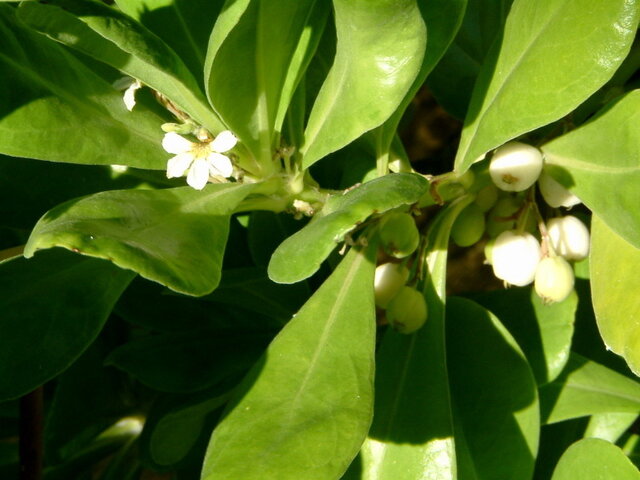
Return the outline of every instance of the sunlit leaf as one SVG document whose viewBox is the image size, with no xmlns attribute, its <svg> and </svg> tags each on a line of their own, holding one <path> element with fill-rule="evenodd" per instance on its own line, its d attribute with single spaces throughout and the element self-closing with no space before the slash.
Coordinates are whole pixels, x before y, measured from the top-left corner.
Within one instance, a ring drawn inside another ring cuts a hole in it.
<svg viewBox="0 0 640 480">
<path fill-rule="evenodd" d="M 104 192 L 65 203 L 48 212 L 36 225 L 25 249 L 25 256 L 30 257 L 36 250 L 60 246 L 79 253 L 109 260 L 123 268 L 133 270 L 144 277 L 167 286 L 176 291 L 196 296 L 210 293 L 219 283 L 223 257 L 229 229 L 229 221 L 234 209 L 251 191 L 254 185 L 218 184 L 209 186 L 201 192 L 185 187 L 152 191 L 133 190 Z"/>
<path fill-rule="evenodd" d="M 547 164 L 551 166 L 550 173 L 561 183 L 581 199 L 600 219 L 627 241 L 640 249 L 640 212 L 636 185 L 640 184 L 640 131 L 636 126 L 640 121 L 640 90 L 634 90 L 615 102 L 607 106 L 592 120 L 581 127 L 542 146 Z"/>
<path fill-rule="evenodd" d="M 214 431 L 204 464 L 202 479 L 228 478 L 257 479 L 271 478 L 298 480 L 302 478 L 339 478 L 356 454 L 369 429 L 373 408 L 373 365 L 375 331 L 373 291 L 374 247 L 366 253 L 352 249 L 332 274 L 274 340 L 263 357 L 244 380 L 235 399 L 229 407 L 226 416 Z"/>
<path fill-rule="evenodd" d="M 634 293 L 640 291 L 640 249 L 624 240 L 612 230 L 598 216 L 592 218 L 592 246 L 590 258 L 592 295 L 594 309 L 599 330 L 604 342 L 610 350 L 623 357 L 636 375 L 640 375 L 640 297 Z"/>
<path fill-rule="evenodd" d="M 568 113 L 609 80 L 628 52 L 635 35 L 640 10 L 635 0 L 611 0 L 604 2 L 589 0 L 542 0 L 534 2 L 527 0 L 515 0 L 508 15 L 501 41 L 494 44 L 481 69 L 466 117 L 455 165 L 456 171 L 463 172 L 481 155 L 515 137 L 556 120 Z"/>
<path fill-rule="evenodd" d="M 562 456 L 553 474 L 552 480 L 573 480 L 577 478 L 584 480 L 614 479 L 619 480 L 640 480 L 640 472 L 618 447 L 604 440 L 592 438 L 588 438 L 573 444 Z"/>
<path fill-rule="evenodd" d="M 316 271 L 331 252 L 350 230 L 374 213 L 381 213 L 404 204 L 416 203 L 428 186 L 428 182 L 422 177 L 412 174 L 395 174 L 376 179 L 361 185 L 343 194 L 338 194 L 328 199 L 324 207 L 309 224 L 283 242 L 275 251 L 268 268 L 269 278 L 280 283 L 294 283 L 309 277 Z"/>
</svg>

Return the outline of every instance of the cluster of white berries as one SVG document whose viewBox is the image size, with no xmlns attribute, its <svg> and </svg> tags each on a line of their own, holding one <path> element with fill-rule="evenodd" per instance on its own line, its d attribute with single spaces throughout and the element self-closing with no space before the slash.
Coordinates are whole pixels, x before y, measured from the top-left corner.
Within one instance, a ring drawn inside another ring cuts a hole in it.
<svg viewBox="0 0 640 480">
<path fill-rule="evenodd" d="M 453 241 L 462 246 L 468 246 L 478 241 L 486 230 L 491 238 L 485 249 L 487 263 L 491 264 L 496 277 L 509 284 L 523 286 L 533 283 L 537 294 L 547 303 L 562 301 L 572 292 L 574 284 L 574 273 L 569 261 L 578 261 L 587 257 L 589 250 L 589 230 L 577 217 L 570 215 L 552 218 L 546 222 L 541 218 L 533 197 L 524 198 L 520 192 L 528 190 L 537 182 L 541 194 L 547 204 L 554 208 L 575 206 L 581 201 L 543 170 L 544 164 L 541 152 L 534 147 L 517 142 L 510 142 L 495 150 L 488 170 L 494 183 L 480 191 L 474 204 L 466 208 L 455 222 L 452 232 Z"/>
<path fill-rule="evenodd" d="M 380 309 L 385 310 L 387 320 L 392 327 L 401 333 L 409 334 L 414 332 L 423 326 L 427 319 L 427 305 L 423 294 L 407 284 L 411 273 L 403 263 L 388 262 L 380 265 L 376 268 L 374 282 L 375 304 Z M 378 232 L 381 244 L 387 255 L 400 259 L 405 259 L 415 252 L 419 244 L 420 236 L 412 214 L 395 212 L 386 215 L 381 219 Z"/>
</svg>

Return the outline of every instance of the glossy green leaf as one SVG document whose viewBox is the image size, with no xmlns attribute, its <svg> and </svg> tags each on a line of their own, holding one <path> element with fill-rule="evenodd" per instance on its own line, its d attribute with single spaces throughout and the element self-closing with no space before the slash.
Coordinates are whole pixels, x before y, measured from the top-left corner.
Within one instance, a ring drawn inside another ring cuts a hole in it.
<svg viewBox="0 0 640 480">
<path fill-rule="evenodd" d="M 535 380 L 524 355 L 511 335 L 489 311 L 469 300 L 453 297 L 448 300 L 446 314 L 447 363 L 449 372 L 451 393 L 454 406 L 456 450 L 459 460 L 458 478 L 494 479 L 519 478 L 528 478 L 532 475 L 538 444 L 540 414 Z M 459 437 L 462 441 L 463 454 L 459 448 Z"/>
<path fill-rule="evenodd" d="M 129 112 L 125 108 L 121 94 L 62 47 L 35 32 L 27 29 L 15 19 L 15 9 L 7 5 L 0 5 L 0 151 L 9 155 L 72 163 L 119 164 L 152 169 L 165 169 L 168 156 L 161 147 L 162 133 L 159 127 L 164 120 L 143 108 Z"/>
<path fill-rule="evenodd" d="M 178 55 L 159 38 L 142 26 L 125 15 L 99 2 L 83 0 L 53 0 L 50 5 L 33 2 L 22 3 L 18 11 L 19 18 L 33 28 L 60 42 L 108 64 L 137 79 L 164 94 L 180 109 L 187 113 L 196 121 L 216 134 L 225 128 L 210 108 L 196 80 Z"/>
<path fill-rule="evenodd" d="M 35 227 L 25 249 L 25 256 L 30 257 L 36 250 L 60 246 L 82 254 L 110 260 L 122 268 L 133 270 L 146 278 L 160 283 L 178 292 L 196 296 L 208 294 L 215 289 L 219 282 L 223 256 L 229 229 L 229 219 L 234 209 L 251 191 L 255 185 L 218 184 L 208 186 L 202 193 L 189 187 L 150 191 L 132 190 L 104 192 L 65 203 L 48 212 Z"/>
<path fill-rule="evenodd" d="M 380 125 L 392 115 L 401 103 L 420 71 L 427 41 L 427 30 L 416 0 L 333 0 L 334 12 L 337 35 L 337 49 L 333 64 L 312 108 L 305 133 L 305 140 L 300 150 L 303 156 L 303 166 L 308 167 L 326 155 L 346 145 L 368 131 Z"/>
<path fill-rule="evenodd" d="M 156 465 L 163 467 L 177 464 L 184 460 L 190 452 L 197 444 L 204 433 L 207 417 L 217 410 L 221 409 L 230 397 L 230 392 L 224 392 L 201 401 L 192 401 L 186 404 L 175 406 L 162 414 L 157 419 L 154 415 L 147 422 L 141 440 L 148 450 L 148 454 Z"/>
<path fill-rule="evenodd" d="M 239 136 L 255 157 L 265 164 L 271 161 L 274 142 L 278 138 L 274 131 L 277 117 L 282 116 L 288 105 L 302 68 L 306 66 L 305 58 L 312 53 L 319 37 L 328 11 L 329 2 L 317 0 L 290 0 L 275 2 L 264 2 L 256 0 L 240 0 L 224 9 L 211 34 L 205 68 L 205 82 L 208 95 L 212 105 L 235 134 Z M 283 91 L 287 79 L 293 83 Z"/>
<path fill-rule="evenodd" d="M 42 253 L 30 260 L 19 257 L 0 264 L 0 288 L 3 292 L 0 302 L 0 331 L 0 401 L 20 396 L 41 385 L 69 367 L 96 338 L 119 296 L 133 277 L 132 273 L 121 270 L 106 262 L 76 255 L 57 249 Z"/>
<path fill-rule="evenodd" d="M 466 117 L 455 165 L 456 171 L 463 172 L 481 155 L 515 137 L 556 120 L 568 113 L 609 80 L 628 52 L 635 35 L 640 10 L 636 0 L 611 0 L 604 2 L 593 0 L 515 0 L 508 15 L 502 41 L 495 43 L 480 72 Z"/>
<path fill-rule="evenodd" d="M 210 34 L 216 19 L 224 3 L 224 0 L 115 0 L 118 7 L 125 13 L 139 22 L 164 40 L 178 55 L 189 68 L 199 82 L 202 82 L 202 76 L 207 46 Z"/>
<path fill-rule="evenodd" d="M 451 227 L 457 216 L 472 199 L 467 197 L 456 202 L 440 213 L 431 226 L 428 236 L 427 266 L 430 274 L 425 290 L 428 303 L 428 319 L 426 324 L 413 335 L 403 335 L 390 329 L 386 332 L 378 351 L 376 361 L 376 391 L 374 417 L 368 439 L 364 443 L 361 453 L 363 474 L 359 478 L 368 480 L 398 478 L 409 480 L 416 479 L 452 480 L 456 478 L 456 464 L 452 418 L 452 410 L 445 354 L 445 282 L 449 235 Z"/>
<path fill-rule="evenodd" d="M 640 383 L 610 369 L 572 353 L 568 363 L 563 372 L 556 380 L 540 388 L 540 395 L 541 413 L 544 423 L 553 423 L 572 418 L 607 412 L 622 412 L 636 413 L 640 411 Z"/>
<path fill-rule="evenodd" d="M 404 204 L 415 204 L 428 187 L 428 183 L 423 177 L 413 174 L 393 174 L 376 179 L 361 185 L 343 194 L 338 194 L 328 199 L 324 207 L 309 224 L 283 242 L 274 253 L 268 268 L 269 277 L 274 281 L 280 283 L 293 283 L 307 278 L 317 271 L 321 264 L 336 246 L 357 225 L 375 213 L 381 213 Z"/>
<path fill-rule="evenodd" d="M 640 120 L 640 90 L 634 90 L 615 102 L 609 105 L 592 120 L 579 128 L 542 146 L 547 164 L 551 166 L 550 173 L 561 183 L 576 195 L 601 219 L 612 229 L 633 245 L 640 248 L 640 212 L 637 200 L 638 196 L 636 185 L 640 183 L 640 133 L 636 127 Z"/>
<path fill-rule="evenodd" d="M 192 331 L 150 335 L 134 339 L 113 351 L 106 362 L 127 372 L 144 384 L 156 390 L 175 393 L 186 393 L 204 390 L 243 373 L 249 369 L 260 356 L 273 336 L 268 333 L 230 332 L 202 329 Z"/>
<path fill-rule="evenodd" d="M 302 478 L 340 478 L 362 444 L 370 425 L 373 408 L 373 383 L 375 330 L 373 288 L 375 244 L 366 253 L 352 249 L 326 281 L 273 341 L 265 355 L 244 380 L 225 417 L 214 431 L 204 464 L 202 479 L 241 478 L 245 480 L 271 478 L 298 480 Z"/>
<path fill-rule="evenodd" d="M 275 214 L 277 213 L 266 211 L 255 211 L 251 213 L 247 233 L 248 246 L 253 262 L 257 265 L 266 267 L 268 264 L 273 253 L 280 243 L 300 229 L 307 222 L 300 220 L 296 220 L 292 215 L 285 213 Z"/>
<path fill-rule="evenodd" d="M 502 34 L 502 29 L 513 0 L 468 0 L 464 14 L 464 18 L 456 37 L 441 60 L 435 67 L 427 79 L 427 84 L 437 100 L 448 112 L 460 119 L 464 119 L 471 96 L 475 81 L 486 56 L 494 40 Z"/>
<path fill-rule="evenodd" d="M 578 296 L 574 292 L 562 303 L 545 304 L 532 288 L 512 288 L 505 290 L 500 290 L 472 297 L 473 299 L 495 314 L 514 337 L 525 354 L 539 385 L 547 383 L 557 377 L 564 367 L 569 357 L 574 329 L 574 322 L 578 301 Z"/>
<path fill-rule="evenodd" d="M 465 11 L 467 0 L 436 0 L 438 1 L 418 2 L 427 30 L 426 51 L 418 74 L 406 95 L 392 116 L 373 132 L 381 136 L 379 141 L 384 152 L 390 147 L 393 139 L 397 132 L 398 126 L 407 108 L 431 71 L 445 52 L 459 28 Z"/>
<path fill-rule="evenodd" d="M 590 258 L 592 297 L 598 328 L 604 342 L 610 350 L 624 358 L 631 369 L 636 375 L 640 375 L 640 297 L 634 293 L 640 291 L 640 278 L 638 274 L 640 266 L 640 248 L 633 246 L 610 229 L 600 217 L 594 216 L 591 223 L 592 244 Z"/>
<path fill-rule="evenodd" d="M 574 480 L 578 478 L 582 480 L 602 480 L 606 479 L 625 480 L 640 480 L 640 474 L 638 470 L 618 447 L 604 440 L 589 438 L 580 441 L 572 445 L 562 456 L 553 474 L 552 480 Z"/>
<path fill-rule="evenodd" d="M 621 435 L 625 433 L 638 418 L 638 413 L 620 413 L 616 412 L 612 413 L 607 412 L 605 413 L 595 414 L 590 417 L 588 425 L 584 435 L 585 438 L 593 437 L 602 439 L 614 443 L 619 439 Z"/>
</svg>

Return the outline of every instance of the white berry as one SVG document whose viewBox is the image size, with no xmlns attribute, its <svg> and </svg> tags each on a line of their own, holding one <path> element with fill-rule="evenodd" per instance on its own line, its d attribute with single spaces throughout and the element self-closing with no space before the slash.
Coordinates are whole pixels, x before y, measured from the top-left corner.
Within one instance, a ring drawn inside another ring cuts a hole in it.
<svg viewBox="0 0 640 480">
<path fill-rule="evenodd" d="M 567 298 L 573 289 L 574 285 L 574 273 L 569 263 L 562 257 L 556 256 L 554 257 L 547 257 L 541 260 L 537 268 L 535 275 L 535 290 L 538 295 L 545 303 L 560 302 Z"/>
<path fill-rule="evenodd" d="M 510 284 L 518 286 L 524 286 L 529 284 L 534 280 L 536 269 L 541 257 L 541 249 L 538 240 L 532 235 L 526 232 L 520 233 L 513 231 L 505 231 L 496 238 L 491 254 L 492 267 L 495 275 L 499 278 Z"/>
<path fill-rule="evenodd" d="M 588 229 L 583 222 L 574 216 L 570 216 L 559 217 L 551 219 L 547 224 L 547 229 L 554 252 L 568 260 L 581 260 L 587 257 L 589 253 L 590 241 L 590 235 Z"/>
<path fill-rule="evenodd" d="M 375 271 L 374 282 L 375 304 L 381 308 L 386 308 L 389 303 L 405 284 L 409 276 L 409 272 L 407 268 L 399 264 L 391 263 L 385 263 L 377 267 Z"/>
<path fill-rule="evenodd" d="M 581 203 L 580 199 L 574 195 L 551 176 L 547 172 L 543 171 L 539 177 L 538 184 L 541 194 L 547 204 L 554 208 L 564 207 L 569 208 L 578 204 Z"/>
<path fill-rule="evenodd" d="M 536 182 L 542 170 L 543 160 L 540 150 L 532 146 L 518 142 L 509 142 L 495 150 L 494 154 L 491 160 L 489 171 L 491 177 L 496 186 L 500 189 L 506 191 L 522 191 L 528 188 Z"/>
</svg>

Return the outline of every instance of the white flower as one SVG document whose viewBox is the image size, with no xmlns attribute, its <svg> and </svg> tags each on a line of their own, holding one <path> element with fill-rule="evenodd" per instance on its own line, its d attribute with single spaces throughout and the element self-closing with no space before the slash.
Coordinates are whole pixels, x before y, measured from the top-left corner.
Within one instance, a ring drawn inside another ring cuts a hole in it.
<svg viewBox="0 0 640 480">
<path fill-rule="evenodd" d="M 227 178 L 233 175 L 233 167 L 229 157 L 221 154 L 233 148 L 237 142 L 237 138 L 229 131 L 223 131 L 211 142 L 192 142 L 174 132 L 166 133 L 161 144 L 167 152 L 177 155 L 168 160 L 167 167 L 167 178 L 181 177 L 187 172 L 187 183 L 195 189 L 200 190 L 204 188 L 208 181 L 210 176 L 221 176 Z"/>
<path fill-rule="evenodd" d="M 124 104 L 128 111 L 132 111 L 136 103 L 135 96 L 136 91 L 143 87 L 140 81 L 131 77 L 124 77 L 119 79 L 113 84 L 116 89 L 121 90 L 125 90 L 123 97 Z"/>
</svg>

